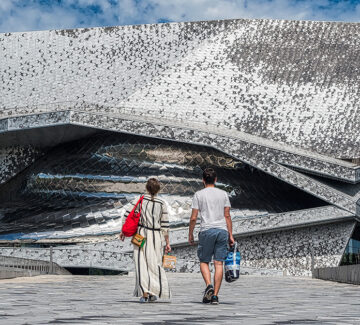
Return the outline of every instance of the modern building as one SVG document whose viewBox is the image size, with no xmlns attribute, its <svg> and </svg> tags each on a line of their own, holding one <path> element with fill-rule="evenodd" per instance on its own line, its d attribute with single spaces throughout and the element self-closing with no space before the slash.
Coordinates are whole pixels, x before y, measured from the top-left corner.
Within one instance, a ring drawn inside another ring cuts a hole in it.
<svg viewBox="0 0 360 325">
<path fill-rule="evenodd" d="M 314 267 L 336 266 L 359 246 L 360 186 L 360 24 L 353 23 L 240 19 L 233 20 L 194 22 L 0 34 L 0 228 L 1 254 L 48 259 L 48 245 L 54 245 L 54 259 L 62 266 L 85 267 L 93 266 L 114 269 L 131 268 L 131 248 L 129 243 L 122 244 L 116 238 L 127 203 L 144 191 L 144 184 L 149 176 L 157 176 L 163 184 L 161 195 L 168 201 L 171 218 L 173 241 L 180 271 L 193 271 L 197 269 L 195 248 L 187 246 L 187 225 L 193 192 L 201 188 L 201 170 L 207 166 L 215 167 L 219 175 L 219 186 L 228 192 L 231 199 L 235 235 L 241 247 L 243 267 L 299 275 L 309 275 Z"/>
</svg>

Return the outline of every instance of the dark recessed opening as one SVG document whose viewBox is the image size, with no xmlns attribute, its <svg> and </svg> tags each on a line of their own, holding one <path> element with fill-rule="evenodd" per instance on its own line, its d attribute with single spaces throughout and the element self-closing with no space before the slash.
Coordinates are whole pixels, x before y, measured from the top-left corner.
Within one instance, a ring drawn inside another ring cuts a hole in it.
<svg viewBox="0 0 360 325">
<path fill-rule="evenodd" d="M 209 147 L 153 138 L 106 131 L 100 131 L 95 134 L 88 134 L 82 131 L 86 136 L 69 142 L 58 144 L 44 152 L 42 157 L 29 167 L 0 188 L 0 239 L 5 240 L 19 239 L 24 240 L 37 240 L 55 231 L 58 238 L 65 238 L 62 234 L 76 230 L 75 238 L 84 235 L 100 235 L 117 232 L 111 225 L 121 219 L 119 209 L 145 190 L 145 182 L 148 177 L 158 177 L 162 185 L 160 194 L 169 202 L 174 210 L 181 206 L 183 212 L 173 212 L 174 220 L 172 226 L 184 225 L 188 220 L 191 198 L 194 192 L 203 188 L 201 178 L 203 168 L 214 167 L 218 174 L 217 186 L 228 192 L 234 213 L 234 217 L 248 217 L 320 207 L 328 204 L 323 201 L 240 161 L 224 153 Z M 76 129 L 71 128 L 74 138 L 77 134 Z"/>
<path fill-rule="evenodd" d="M 118 275 L 126 275 L 129 273 L 126 271 L 112 270 L 99 268 L 95 268 L 77 267 L 65 267 L 65 269 L 69 271 L 72 275 L 84 275 L 99 276 Z"/>
</svg>

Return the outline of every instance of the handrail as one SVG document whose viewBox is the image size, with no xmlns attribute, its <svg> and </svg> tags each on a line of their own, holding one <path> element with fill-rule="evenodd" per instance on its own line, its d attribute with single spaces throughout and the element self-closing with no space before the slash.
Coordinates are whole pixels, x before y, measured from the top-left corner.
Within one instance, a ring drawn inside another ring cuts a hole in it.
<svg viewBox="0 0 360 325">
<path fill-rule="evenodd" d="M 83 247 L 83 248 L 60 246 L 62 247 L 0 247 L 0 257 L 3 256 L 7 256 L 5 255 L 1 255 L 1 251 L 10 251 L 8 250 L 15 251 L 23 250 L 34 251 L 49 251 L 49 259 L 52 255 L 53 251 L 83 251 L 103 253 L 114 253 L 114 251 L 108 250 L 104 250 L 94 249 Z M 116 253 L 120 254 L 124 256 L 131 256 L 132 258 L 133 252 L 128 251 L 122 252 L 117 251 Z M 0 265 L 1 267 L 1 262 Z"/>
<path fill-rule="evenodd" d="M 68 272 L 57 264 L 53 262 L 51 262 L 40 260 L 31 259 L 0 255 L 0 270 L 9 270 L 20 271 L 25 270 L 30 271 L 35 274 L 71 274 Z"/>
</svg>

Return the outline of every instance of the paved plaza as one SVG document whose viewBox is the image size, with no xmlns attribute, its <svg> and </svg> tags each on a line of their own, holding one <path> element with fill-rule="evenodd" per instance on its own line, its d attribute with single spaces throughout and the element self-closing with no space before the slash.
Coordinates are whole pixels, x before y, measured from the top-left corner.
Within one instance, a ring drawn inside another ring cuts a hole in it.
<svg viewBox="0 0 360 325">
<path fill-rule="evenodd" d="M 169 273 L 169 280 L 173 290 L 173 297 L 170 303 L 161 301 L 155 303 L 139 304 L 138 299 L 132 296 L 134 276 L 41 276 L 30 278 L 20 278 L 0 281 L 0 324 L 161 324 L 300 324 L 360 324 L 360 287 L 305 278 L 242 276 L 240 280 L 232 284 L 224 284 L 220 297 L 221 304 L 217 306 L 201 304 L 203 284 L 200 274 L 189 274 Z"/>
</svg>

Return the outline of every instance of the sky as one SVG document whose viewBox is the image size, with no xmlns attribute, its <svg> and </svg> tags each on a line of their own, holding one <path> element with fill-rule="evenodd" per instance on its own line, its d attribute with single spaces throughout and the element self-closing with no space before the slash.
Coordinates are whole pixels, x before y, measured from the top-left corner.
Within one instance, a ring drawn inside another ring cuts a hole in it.
<svg viewBox="0 0 360 325">
<path fill-rule="evenodd" d="M 55 29 L 67 29 L 71 28 L 153 23 L 240 18 L 258 18 L 337 21 L 360 22 L 360 0 L 0 0 L 0 32 L 13 32 Z"/>
</svg>

